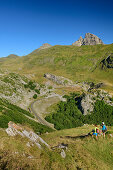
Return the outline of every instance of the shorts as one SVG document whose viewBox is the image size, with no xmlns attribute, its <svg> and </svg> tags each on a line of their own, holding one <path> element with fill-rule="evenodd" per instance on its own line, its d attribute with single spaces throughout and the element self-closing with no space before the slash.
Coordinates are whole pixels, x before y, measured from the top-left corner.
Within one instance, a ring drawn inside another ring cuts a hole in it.
<svg viewBox="0 0 113 170">
<path fill-rule="evenodd" d="M 107 132 L 105 131 L 107 130 L 102 130 L 103 133 Z"/>
<path fill-rule="evenodd" d="M 99 133 L 94 133 L 92 134 L 97 136 L 98 134 Z"/>
</svg>

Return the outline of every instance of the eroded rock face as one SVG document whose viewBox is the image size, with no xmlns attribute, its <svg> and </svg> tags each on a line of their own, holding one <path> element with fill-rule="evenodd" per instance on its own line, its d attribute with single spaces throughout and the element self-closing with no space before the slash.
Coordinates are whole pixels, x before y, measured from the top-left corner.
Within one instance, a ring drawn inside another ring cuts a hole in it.
<svg viewBox="0 0 113 170">
<path fill-rule="evenodd" d="M 107 68 L 113 68 L 113 53 L 111 53 L 108 57 L 102 60 L 100 64 L 101 64 L 101 67 L 102 69 Z"/>
<path fill-rule="evenodd" d="M 80 40 L 78 40 L 71 45 L 73 45 L 77 46 L 88 45 L 92 45 L 103 44 L 102 40 L 95 35 L 90 33 L 86 33 L 85 36 L 84 40 L 81 36 L 79 39 Z"/>
<path fill-rule="evenodd" d="M 94 105 L 95 101 L 93 99 L 93 95 L 89 94 L 87 94 L 87 96 L 86 94 L 82 100 L 81 99 L 81 104 L 84 115 L 90 114 L 93 110 L 94 109 Z"/>
<path fill-rule="evenodd" d="M 103 44 L 102 40 L 95 35 L 90 33 L 86 33 L 85 36 L 84 40 L 84 44 L 82 45 L 92 45 Z"/>
<path fill-rule="evenodd" d="M 67 86 L 65 85 L 69 86 L 73 85 L 73 82 L 70 80 L 66 78 L 59 76 L 54 75 L 48 73 L 44 74 L 44 76 L 45 78 L 50 80 L 53 81 L 53 82 L 59 84 L 57 85 L 62 85 Z"/>
<path fill-rule="evenodd" d="M 77 101 L 77 103 L 78 107 L 84 115 L 91 114 L 92 110 L 93 111 L 95 103 L 97 100 L 102 100 L 107 104 L 113 106 L 113 102 L 109 99 L 113 97 L 105 91 L 103 90 L 98 90 L 92 89 L 95 91 L 90 91 L 90 93 L 84 93 L 80 96 L 76 98 L 75 97 L 75 101 Z"/>
</svg>

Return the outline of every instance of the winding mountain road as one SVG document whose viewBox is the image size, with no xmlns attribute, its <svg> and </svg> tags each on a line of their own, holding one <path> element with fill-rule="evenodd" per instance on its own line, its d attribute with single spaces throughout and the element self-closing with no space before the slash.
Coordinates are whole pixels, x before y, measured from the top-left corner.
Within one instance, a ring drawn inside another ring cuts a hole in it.
<svg viewBox="0 0 113 170">
<path fill-rule="evenodd" d="M 39 100 L 37 100 L 33 102 L 30 107 L 32 114 L 33 112 L 35 116 L 41 124 L 45 125 L 49 127 L 50 127 L 50 124 L 44 119 L 40 117 L 33 107 L 34 103 L 35 103 Z"/>
<path fill-rule="evenodd" d="M 55 95 L 47 97 L 46 97 L 42 99 L 34 101 L 31 105 L 30 107 L 30 111 L 33 113 L 40 123 L 49 127 L 55 130 L 54 127 L 54 125 L 48 122 L 44 119 L 42 115 L 45 113 L 47 113 L 47 108 L 51 106 L 53 104 L 57 103 L 61 100 L 64 100 L 60 98 L 62 97 L 61 96 Z"/>
</svg>

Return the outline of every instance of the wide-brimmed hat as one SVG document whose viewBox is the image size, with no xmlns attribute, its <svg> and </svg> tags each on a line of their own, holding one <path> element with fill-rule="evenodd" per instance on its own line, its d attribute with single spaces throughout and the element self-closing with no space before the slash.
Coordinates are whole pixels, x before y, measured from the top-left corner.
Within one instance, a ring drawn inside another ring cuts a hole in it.
<svg viewBox="0 0 113 170">
<path fill-rule="evenodd" d="M 104 122 L 101 123 L 104 124 Z"/>
</svg>

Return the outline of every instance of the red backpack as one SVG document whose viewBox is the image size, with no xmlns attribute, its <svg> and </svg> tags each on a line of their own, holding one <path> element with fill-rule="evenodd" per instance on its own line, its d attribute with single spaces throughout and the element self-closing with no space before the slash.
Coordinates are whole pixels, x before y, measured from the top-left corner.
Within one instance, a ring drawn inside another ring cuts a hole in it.
<svg viewBox="0 0 113 170">
<path fill-rule="evenodd" d="M 96 129 L 96 132 L 99 133 L 99 129 Z"/>
</svg>

